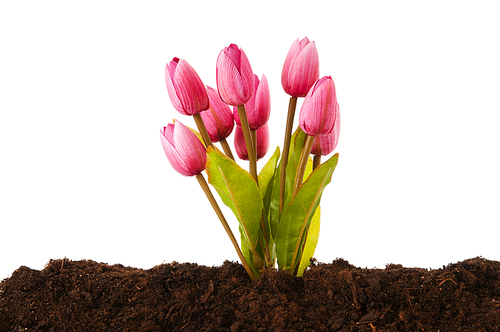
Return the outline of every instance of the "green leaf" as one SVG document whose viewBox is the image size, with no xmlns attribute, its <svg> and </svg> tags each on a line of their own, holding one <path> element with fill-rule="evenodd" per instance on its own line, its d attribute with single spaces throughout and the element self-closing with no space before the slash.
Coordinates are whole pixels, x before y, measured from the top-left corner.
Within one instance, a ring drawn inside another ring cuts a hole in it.
<svg viewBox="0 0 500 332">
<path fill-rule="evenodd" d="M 307 135 L 303 132 L 299 126 L 296 131 L 292 137 L 292 141 L 290 149 L 291 153 L 287 166 L 286 171 L 286 191 L 284 205 L 285 207 L 291 203 L 292 197 L 297 170 L 300 158 L 305 141 Z M 308 161 L 302 182 L 304 182 L 312 171 L 312 159 L 309 157 Z"/>
<path fill-rule="evenodd" d="M 289 205 L 285 208 L 280 219 L 276 236 L 276 251 L 279 268 L 290 271 L 294 271 L 300 261 L 302 254 L 301 248 L 312 219 L 315 212 L 320 202 L 322 194 L 326 186 L 330 182 L 333 173 L 338 161 L 338 154 L 335 154 L 333 157 L 315 169 L 301 186 Z"/>
<path fill-rule="evenodd" d="M 266 243 L 271 255 L 271 261 L 274 262 L 275 260 L 274 241 L 271 235 L 271 232 L 269 216 L 270 210 L 271 198 L 273 187 L 276 166 L 280 155 L 280 150 L 278 146 L 273 155 L 262 169 L 258 175 L 259 187 L 263 201 L 263 217 L 265 228 L 265 235 L 266 233 L 265 243 Z"/>
<path fill-rule="evenodd" d="M 255 181 L 250 174 L 239 166 L 236 162 L 222 154 L 219 150 L 208 147 L 206 169 L 208 176 L 208 182 L 216 189 L 225 205 L 231 209 L 237 218 L 242 239 L 242 249 L 244 242 L 255 256 L 258 241 L 261 234 L 260 223 L 262 214 L 263 202 L 260 191 Z M 252 267 L 254 259 L 246 261 Z"/>
<path fill-rule="evenodd" d="M 271 193 L 272 187 L 269 186 L 273 179 L 277 163 L 280 156 L 280 151 L 279 147 L 277 147 L 274 154 L 268 161 L 264 167 L 263 167 L 258 175 L 259 188 L 262 196 L 264 198 Z"/>
<path fill-rule="evenodd" d="M 274 175 L 269 212 L 269 218 L 272 238 L 275 238 L 278 227 L 280 217 L 279 208 L 279 198 L 282 160 L 281 159 L 275 171 Z M 300 153 L 306 137 L 306 134 L 298 127 L 292 136 L 290 142 L 290 149 L 287 166 L 286 182 L 292 181 L 291 187 L 293 191 L 293 182 L 295 177 L 296 165 L 300 156 Z M 286 185 L 285 187 L 285 201 L 284 208 L 290 201 L 292 197 L 287 197 L 290 191 Z M 293 173 L 289 173 L 289 166 Z M 294 159 L 291 158 L 295 155 Z M 290 166 L 291 163 L 294 166 Z"/>
<path fill-rule="evenodd" d="M 254 256 L 252 251 L 249 247 L 243 236 L 243 232 L 240 225 L 239 230 L 240 230 L 241 242 L 241 250 L 244 257 L 250 268 L 255 276 L 258 277 L 260 274 L 259 270 L 256 268 L 254 263 L 253 256 Z"/>
<path fill-rule="evenodd" d="M 306 240 L 305 245 L 303 249 L 302 255 L 297 273 L 297 276 L 302 277 L 306 268 L 310 265 L 310 260 L 313 256 L 318 242 L 320 226 L 320 206 L 318 206 L 311 221 L 308 231 L 306 235 Z"/>
<path fill-rule="evenodd" d="M 281 160 L 275 170 L 272 183 L 272 187 L 268 217 L 271 230 L 271 236 L 273 239 L 275 238 L 280 216 L 279 213 L 279 197 L 281 173 Z"/>
</svg>

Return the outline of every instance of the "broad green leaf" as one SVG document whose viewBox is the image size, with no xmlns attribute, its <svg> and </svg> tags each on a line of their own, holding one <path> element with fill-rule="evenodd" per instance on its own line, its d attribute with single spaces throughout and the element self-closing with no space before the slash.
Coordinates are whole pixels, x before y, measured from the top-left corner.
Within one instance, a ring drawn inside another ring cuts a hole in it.
<svg viewBox="0 0 500 332">
<path fill-rule="evenodd" d="M 302 253 L 300 249 L 303 244 L 304 237 L 309 227 L 314 214 L 320 202 L 322 194 L 326 186 L 330 182 L 333 173 L 338 161 L 338 154 L 336 154 L 323 164 L 317 167 L 309 176 L 307 180 L 303 183 L 290 203 L 284 210 L 280 219 L 275 239 L 278 264 L 279 268 L 286 270 L 294 271 L 300 261 Z"/>
<path fill-rule="evenodd" d="M 269 213 L 268 217 L 271 230 L 271 236 L 274 240 L 276 234 L 277 228 L 279 221 L 279 190 L 281 174 L 281 165 L 282 163 L 281 160 L 275 170 L 272 183 L 272 189 L 269 209 Z"/>
<path fill-rule="evenodd" d="M 279 209 L 279 191 L 281 175 L 281 169 L 282 161 L 281 159 L 275 171 L 274 176 L 271 197 L 269 218 L 271 230 L 271 234 L 274 239 L 276 234 L 280 216 Z M 288 165 L 290 165 L 292 157 L 296 151 L 294 150 L 299 150 L 299 154 L 296 158 L 298 159 L 294 162 L 294 166 L 297 163 L 300 156 L 300 152 L 304 143 L 306 134 L 301 130 L 299 126 L 294 133 L 291 138 L 290 145 L 290 149 L 287 166 L 288 171 Z M 291 176 L 293 177 L 292 182 L 292 187 L 294 182 L 295 173 L 291 174 L 287 173 L 287 182 Z M 285 203 L 284 207 L 286 207 L 287 199 L 287 193 L 289 191 L 286 185 L 285 190 Z M 296 166 L 291 168 L 295 170 Z"/>
<path fill-rule="evenodd" d="M 258 241 L 261 233 L 260 222 L 262 215 L 263 201 L 258 187 L 255 181 L 249 173 L 243 169 L 234 161 L 223 154 L 218 150 L 208 147 L 206 169 L 208 176 L 208 182 L 216 189 L 225 205 L 229 207 L 237 217 L 242 238 L 242 245 L 244 241 L 249 249 L 255 254 Z M 248 265 L 252 266 L 253 261 L 248 261 Z"/>
<path fill-rule="evenodd" d="M 271 193 L 272 188 L 267 189 L 270 182 L 271 182 L 274 175 L 277 163 L 280 156 L 280 150 L 278 146 L 273 155 L 266 164 L 261 170 L 258 175 L 259 188 L 261 192 L 261 197 L 266 197 L 267 193 Z"/>
<path fill-rule="evenodd" d="M 302 277 L 306 268 L 310 265 L 310 260 L 313 256 L 318 242 L 320 226 L 320 206 L 318 206 L 311 221 L 306 237 L 305 245 L 303 248 L 302 256 L 300 262 L 297 273 L 297 276 Z"/>
<path fill-rule="evenodd" d="M 271 235 L 271 232 L 269 216 L 270 211 L 271 197 L 273 186 L 273 181 L 275 174 L 276 165 L 278 161 L 280 154 L 280 150 L 277 146 L 275 153 L 273 155 L 262 169 L 258 175 L 259 187 L 263 201 L 263 218 L 265 226 L 266 237 L 265 241 L 270 251 L 271 255 L 271 261 L 275 261 L 274 246 L 274 241 Z"/>
<path fill-rule="evenodd" d="M 298 165 L 302 151 L 303 146 L 307 135 L 302 131 L 299 127 L 295 133 L 292 142 L 290 150 L 291 155 L 288 161 L 286 169 L 286 192 L 284 205 L 285 207 L 289 204 L 292 199 L 293 189 Z M 304 179 L 306 179 L 308 175 L 304 174 Z"/>
<path fill-rule="evenodd" d="M 253 256 L 254 256 L 245 239 L 244 240 L 243 232 L 240 226 L 239 231 L 240 229 L 241 243 L 241 247 L 242 253 L 244 257 L 251 269 L 254 275 L 254 276 L 258 277 L 260 274 L 259 270 L 255 267 L 253 260 Z"/>
</svg>

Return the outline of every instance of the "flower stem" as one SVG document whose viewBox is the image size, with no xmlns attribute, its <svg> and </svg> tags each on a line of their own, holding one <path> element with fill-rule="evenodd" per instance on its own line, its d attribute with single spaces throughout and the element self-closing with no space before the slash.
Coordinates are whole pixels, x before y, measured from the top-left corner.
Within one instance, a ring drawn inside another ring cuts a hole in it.
<svg viewBox="0 0 500 332">
<path fill-rule="evenodd" d="M 212 206 L 219 218 L 235 249 L 246 271 L 249 275 L 252 280 L 256 279 L 251 269 L 246 261 L 234 236 L 219 206 L 211 192 L 211 191 L 202 173 L 195 176 L 206 195 Z"/>
<path fill-rule="evenodd" d="M 321 155 L 314 155 L 313 160 L 313 170 L 317 168 L 321 163 Z"/>
<path fill-rule="evenodd" d="M 290 99 L 287 118 L 285 133 L 284 144 L 281 165 L 280 189 L 279 204 L 279 213 L 283 210 L 285 194 L 286 167 L 287 165 L 290 147 L 291 136 L 297 101 L 297 97 L 291 97 Z"/>
<path fill-rule="evenodd" d="M 225 138 L 221 140 L 220 141 L 220 142 L 227 157 L 232 158 L 230 159 L 234 160 L 234 157 L 231 150 L 229 145 Z"/>
<path fill-rule="evenodd" d="M 193 115 L 193 116 L 199 131 L 202 137 L 206 147 L 210 146 L 214 148 L 213 144 L 208 133 L 205 125 L 199 112 Z"/>
<path fill-rule="evenodd" d="M 257 161 L 257 137 L 256 130 L 252 130 L 252 128 L 250 131 L 252 142 L 254 153 L 254 155 Z"/>
<path fill-rule="evenodd" d="M 256 163 L 256 158 L 255 149 L 254 149 L 247 117 L 245 108 L 244 104 L 237 107 L 239 116 L 246 145 L 250 164 L 250 173 L 258 185 L 258 179 Z"/>
<path fill-rule="evenodd" d="M 293 196 L 295 196 L 297 192 L 303 181 L 304 174 L 308 159 L 314 142 L 315 137 L 307 135 L 305 141 L 300 157 L 299 162 L 297 167 L 297 171 L 295 180 Z"/>
</svg>

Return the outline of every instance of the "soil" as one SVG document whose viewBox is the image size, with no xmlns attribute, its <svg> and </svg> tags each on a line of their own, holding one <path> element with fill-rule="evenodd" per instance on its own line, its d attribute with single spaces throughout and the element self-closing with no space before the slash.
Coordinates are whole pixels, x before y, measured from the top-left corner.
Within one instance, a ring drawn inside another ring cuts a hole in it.
<svg viewBox="0 0 500 332">
<path fill-rule="evenodd" d="M 146 270 L 89 261 L 51 260 L 42 271 L 21 267 L 0 283 L 0 331 L 228 331 L 232 332 L 257 331 L 500 331 L 500 263 L 478 257 L 437 269 L 405 268 L 400 265 L 389 264 L 385 269 L 365 269 L 356 267 L 341 259 L 328 264 L 314 262 L 303 278 L 293 277 L 282 271 L 268 270 L 256 281 L 250 280 L 241 264 L 226 261 L 221 267 L 209 267 L 192 264 L 170 263 Z"/>
</svg>

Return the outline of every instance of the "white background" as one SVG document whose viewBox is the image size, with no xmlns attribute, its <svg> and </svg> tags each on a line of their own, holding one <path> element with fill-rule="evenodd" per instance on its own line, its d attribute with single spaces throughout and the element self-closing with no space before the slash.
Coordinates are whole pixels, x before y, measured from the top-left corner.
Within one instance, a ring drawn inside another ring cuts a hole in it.
<svg viewBox="0 0 500 332">
<path fill-rule="evenodd" d="M 500 89 L 499 40 L 500 23 L 495 1 L 309 1 L 252 1 L 147 1 L 2 1 L 0 9 L 0 281 L 22 265 L 41 270 L 50 259 L 88 260 L 144 268 L 174 261 L 189 262 L 212 266 L 239 259 L 196 180 L 178 175 L 167 161 L 159 140 L 159 129 L 176 118 L 188 126 L 195 126 L 193 119 L 178 114 L 170 103 L 164 81 L 164 65 L 174 57 L 184 58 L 197 70 L 204 83 L 215 87 L 215 63 L 220 50 L 234 42 L 245 50 L 257 75 L 267 75 L 272 97 L 270 152 L 282 144 L 289 96 L 283 92 L 280 81 L 282 65 L 293 40 L 306 36 L 315 41 L 320 55 L 320 76 L 331 75 L 336 84 L 342 119 L 339 165 L 322 199 L 322 227 L 315 257 L 326 264 L 341 256 L 358 267 L 383 268 L 388 262 L 411 267 L 435 268 L 480 255 L 490 260 L 500 260 L 497 230 L 500 219 L 499 93 Z M 226 206 L 222 208 L 236 233 L 236 220 Z"/>
</svg>

